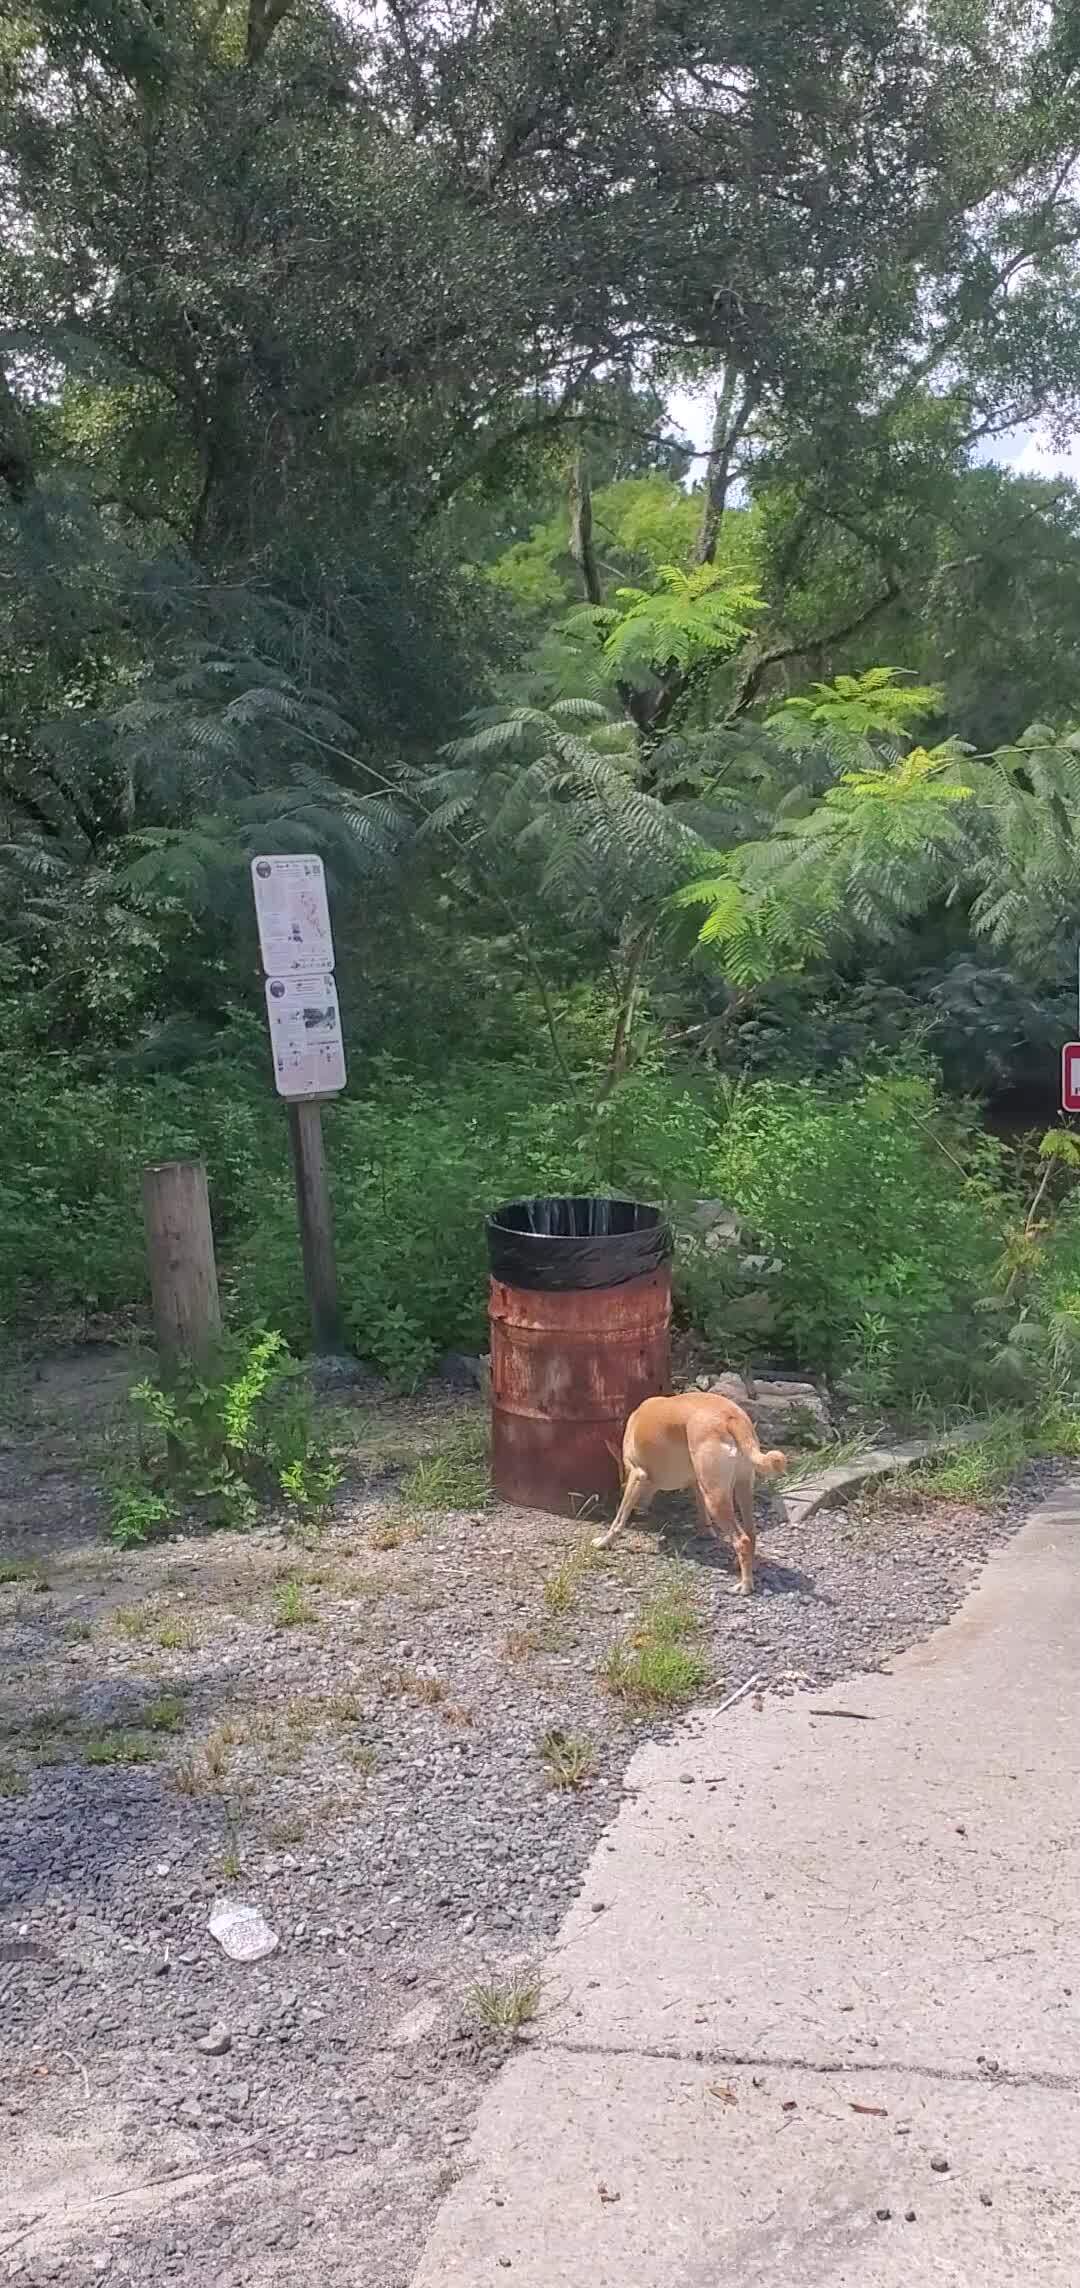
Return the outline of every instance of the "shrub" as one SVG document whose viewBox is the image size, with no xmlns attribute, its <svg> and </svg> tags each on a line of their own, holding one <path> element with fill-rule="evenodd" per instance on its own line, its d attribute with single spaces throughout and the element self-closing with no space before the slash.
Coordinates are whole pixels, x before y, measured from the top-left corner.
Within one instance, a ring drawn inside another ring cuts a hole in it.
<svg viewBox="0 0 1080 2288">
<path fill-rule="evenodd" d="M 795 1361 L 849 1376 L 868 1401 L 932 1394 L 935 1398 L 964 1398 L 989 1370 L 990 1344 L 980 1331 L 977 1307 L 990 1290 L 1000 1243 L 1003 1192 L 995 1147 L 947 1117 L 930 1081 L 905 1074 L 826 1088 L 763 1082 L 738 1093 L 718 1134 L 714 1189 L 758 1229 L 782 1261 L 774 1299 L 779 1336 Z"/>
<path fill-rule="evenodd" d="M 137 1480 L 120 1479 L 112 1488 L 110 1532 L 123 1547 L 141 1543 L 170 1522 L 176 1507 L 195 1502 L 206 1504 L 211 1519 L 243 1526 L 253 1521 L 260 1496 L 277 1495 L 304 1512 L 323 1508 L 340 1477 L 340 1468 L 318 1433 L 311 1393 L 279 1334 L 265 1332 L 247 1339 L 223 1339 L 211 1370 L 187 1368 L 168 1389 L 147 1379 L 133 1388 L 131 1399 L 153 1437 Z"/>
</svg>

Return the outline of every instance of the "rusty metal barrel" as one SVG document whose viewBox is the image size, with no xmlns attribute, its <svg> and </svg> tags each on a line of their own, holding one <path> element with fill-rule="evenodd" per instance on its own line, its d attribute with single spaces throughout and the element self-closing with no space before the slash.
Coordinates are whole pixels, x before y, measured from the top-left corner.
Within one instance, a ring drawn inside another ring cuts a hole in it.
<svg viewBox="0 0 1080 2288">
<path fill-rule="evenodd" d="M 628 1416 L 643 1399 L 669 1388 L 672 1235 L 660 1209 L 629 1200 L 562 1196 L 512 1201 L 488 1216 L 490 1349 L 493 1483 L 506 1501 L 559 1514 L 601 1514 L 619 1497 L 621 1436 Z"/>
</svg>

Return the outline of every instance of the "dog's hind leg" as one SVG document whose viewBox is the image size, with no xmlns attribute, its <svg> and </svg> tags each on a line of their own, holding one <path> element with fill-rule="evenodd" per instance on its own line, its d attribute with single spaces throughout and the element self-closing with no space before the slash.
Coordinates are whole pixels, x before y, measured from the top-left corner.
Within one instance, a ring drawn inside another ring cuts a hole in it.
<svg viewBox="0 0 1080 2288">
<path fill-rule="evenodd" d="M 692 1429 L 688 1441 L 700 1500 L 709 1528 L 732 1548 L 739 1570 L 739 1590 L 746 1595 L 752 1594 L 755 1545 L 751 1491 L 742 1482 L 741 1458 L 730 1441 L 708 1433 L 695 1435 Z"/>
<path fill-rule="evenodd" d="M 626 1524 L 649 1488 L 647 1473 L 638 1466 L 631 1464 L 628 1470 L 621 1501 L 613 1523 L 604 1533 L 594 1536 L 592 1546 L 596 1548 L 603 1548 L 609 1545 Z"/>
</svg>

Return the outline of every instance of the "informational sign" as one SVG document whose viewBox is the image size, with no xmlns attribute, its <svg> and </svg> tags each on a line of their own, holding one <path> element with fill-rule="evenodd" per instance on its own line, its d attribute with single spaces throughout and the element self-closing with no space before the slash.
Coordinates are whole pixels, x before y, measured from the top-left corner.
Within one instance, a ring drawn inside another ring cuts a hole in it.
<svg viewBox="0 0 1080 2288">
<path fill-rule="evenodd" d="M 266 979 L 266 999 L 277 1093 L 284 1098 L 293 1100 L 325 1096 L 345 1088 L 346 1067 L 336 986 L 332 974 L 316 971 L 305 975 L 271 976 Z"/>
<path fill-rule="evenodd" d="M 252 860 L 251 869 L 262 964 L 266 975 L 277 978 L 333 971 L 334 956 L 323 863 L 319 856 L 260 855 Z"/>
<path fill-rule="evenodd" d="M 1063 1112 L 1080 1115 L 1080 1041 L 1065 1044 L 1062 1053 L 1062 1072 L 1061 1101 Z"/>
</svg>

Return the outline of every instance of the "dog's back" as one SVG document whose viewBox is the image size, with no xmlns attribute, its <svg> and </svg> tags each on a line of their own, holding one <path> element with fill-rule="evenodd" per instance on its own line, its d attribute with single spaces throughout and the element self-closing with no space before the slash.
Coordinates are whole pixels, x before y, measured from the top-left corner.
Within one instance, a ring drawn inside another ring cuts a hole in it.
<svg viewBox="0 0 1080 2288">
<path fill-rule="evenodd" d="M 652 1484 L 662 1491 L 680 1490 L 694 1483 L 699 1475 L 694 1456 L 722 1442 L 760 1474 L 775 1474 L 786 1468 L 786 1457 L 779 1450 L 761 1451 L 751 1417 L 733 1401 L 717 1393 L 693 1392 L 671 1397 L 645 1399 L 628 1420 L 623 1441 L 623 1475 L 633 1467 L 643 1470 Z"/>
</svg>

